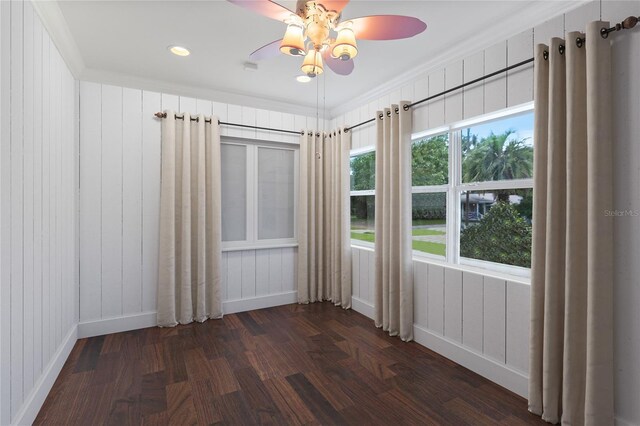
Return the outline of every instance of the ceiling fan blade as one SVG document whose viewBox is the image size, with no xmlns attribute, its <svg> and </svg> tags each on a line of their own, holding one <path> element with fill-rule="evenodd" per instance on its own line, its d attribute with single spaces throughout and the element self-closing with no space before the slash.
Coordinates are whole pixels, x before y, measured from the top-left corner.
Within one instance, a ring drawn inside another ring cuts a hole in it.
<svg viewBox="0 0 640 426">
<path fill-rule="evenodd" d="M 285 21 L 291 17 L 291 15 L 295 15 L 295 13 L 284 7 L 270 0 L 227 0 L 229 2 L 275 20 L 281 21 Z"/>
<path fill-rule="evenodd" d="M 340 13 L 349 2 L 349 0 L 318 0 L 317 3 L 322 5 L 326 10 L 333 11 Z M 300 16 L 304 17 L 306 9 L 306 4 L 308 0 L 298 0 L 296 6 L 296 13 Z"/>
<path fill-rule="evenodd" d="M 418 18 L 398 15 L 374 15 L 347 20 L 352 22 L 352 27 L 357 39 L 368 40 L 391 40 L 409 38 L 414 36 L 424 31 L 428 26 Z"/>
<path fill-rule="evenodd" d="M 344 8 L 349 2 L 349 0 L 319 0 L 320 1 L 318 2 L 324 6 L 326 10 L 332 11 L 341 12 Z"/>
<path fill-rule="evenodd" d="M 253 61 L 259 61 L 272 58 L 278 56 L 280 53 L 280 44 L 283 39 L 278 39 L 260 48 L 253 52 L 249 55 L 249 59 Z"/>
<path fill-rule="evenodd" d="M 350 75 L 354 68 L 354 63 L 353 58 L 347 61 L 343 61 L 337 58 L 333 58 L 329 52 L 330 49 L 327 49 L 323 54 L 323 59 L 327 66 L 334 72 L 339 75 Z"/>
</svg>

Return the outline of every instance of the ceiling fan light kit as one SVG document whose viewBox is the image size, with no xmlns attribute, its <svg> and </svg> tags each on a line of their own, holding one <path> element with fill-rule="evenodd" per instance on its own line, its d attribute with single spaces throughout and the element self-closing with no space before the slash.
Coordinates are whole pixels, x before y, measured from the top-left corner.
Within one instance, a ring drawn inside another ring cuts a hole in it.
<svg viewBox="0 0 640 426">
<path fill-rule="evenodd" d="M 345 61 L 355 58 L 358 52 L 355 35 L 349 21 L 339 29 L 337 38 L 332 48 L 331 55 L 335 58 Z"/>
<path fill-rule="evenodd" d="M 343 8 L 348 4 L 348 0 L 298 0 L 295 13 L 270 0 L 227 0 L 230 2 L 276 20 L 283 22 L 288 25 L 283 39 L 274 41 L 253 52 L 250 56 L 250 60 L 261 60 L 282 53 L 289 56 L 304 56 L 301 71 L 309 77 L 314 77 L 324 72 L 324 63 L 338 75 L 349 75 L 354 68 L 353 59 L 358 55 L 357 39 L 366 40 L 394 40 L 412 37 L 426 30 L 426 24 L 417 18 L 397 15 L 375 15 L 341 21 Z"/>
<path fill-rule="evenodd" d="M 308 76 L 312 78 L 323 73 L 323 63 L 321 53 L 317 50 L 313 49 L 309 49 L 309 51 L 306 55 L 301 68 L 302 72 Z"/>
<path fill-rule="evenodd" d="M 290 23 L 287 28 L 285 35 L 280 45 L 280 51 L 284 54 L 292 56 L 305 56 L 304 29 L 301 25 L 294 23 Z"/>
</svg>

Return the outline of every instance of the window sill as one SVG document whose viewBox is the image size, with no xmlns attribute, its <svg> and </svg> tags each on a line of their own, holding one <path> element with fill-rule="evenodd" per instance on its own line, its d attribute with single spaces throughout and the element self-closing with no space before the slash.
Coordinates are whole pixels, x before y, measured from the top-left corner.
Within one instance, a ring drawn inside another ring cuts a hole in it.
<svg viewBox="0 0 640 426">
<path fill-rule="evenodd" d="M 530 285 L 530 277 L 527 277 L 494 270 L 490 268 L 486 268 L 463 263 L 455 264 L 447 261 L 443 258 L 439 258 L 432 256 L 418 255 L 414 252 L 412 255 L 412 261 L 417 262 L 436 265 L 455 270 L 473 273 L 487 277 L 495 278 L 507 281 Z M 375 248 L 374 243 L 365 242 L 356 240 L 352 240 L 351 247 L 370 251 L 374 251 Z"/>
<path fill-rule="evenodd" d="M 222 251 L 223 252 L 241 251 L 248 250 L 261 250 L 281 248 L 293 248 L 298 247 L 298 242 L 289 242 L 287 243 L 263 243 L 243 244 L 228 246 L 227 247 L 223 246 Z"/>
</svg>

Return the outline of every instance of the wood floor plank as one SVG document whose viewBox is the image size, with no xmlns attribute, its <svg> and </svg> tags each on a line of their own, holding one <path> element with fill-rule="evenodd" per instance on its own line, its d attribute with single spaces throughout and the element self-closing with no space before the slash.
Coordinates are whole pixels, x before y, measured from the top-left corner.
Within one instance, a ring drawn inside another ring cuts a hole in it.
<svg viewBox="0 0 640 426">
<path fill-rule="evenodd" d="M 285 419 L 287 424 L 300 425 L 310 424 L 316 421 L 315 417 L 307 407 L 304 402 L 294 390 L 286 379 L 282 378 L 273 378 L 264 382 L 265 387 L 282 415 Z"/>
<path fill-rule="evenodd" d="M 191 387 L 188 382 L 178 382 L 166 386 L 168 419 L 169 424 L 192 425 L 198 424 L 197 417 L 191 391 Z"/>
<path fill-rule="evenodd" d="M 287 377 L 287 381 L 317 419 L 323 424 L 339 424 L 344 422 L 343 418 L 303 374 L 298 373 Z"/>
<path fill-rule="evenodd" d="M 224 419 L 220 411 L 216 409 L 216 397 L 221 395 L 215 391 L 215 381 L 207 379 L 190 383 L 197 417 L 199 424 L 204 424 L 208 425 L 222 422 Z"/>
<path fill-rule="evenodd" d="M 429 424 L 518 425 L 544 424 L 538 417 L 529 413 L 524 399 L 416 343 L 406 343 L 375 328 L 369 319 L 355 312 L 337 308 L 328 302 L 308 305 L 288 305 L 246 313 L 226 315 L 223 319 L 166 328 L 151 328 L 78 340 L 36 419 L 35 424 L 87 425 L 100 424 L 128 425 L 221 424 L 241 425 L 268 424 L 318 425 L 322 424 L 371 425 Z"/>
<path fill-rule="evenodd" d="M 99 358 L 103 343 L 104 345 L 105 336 L 97 336 L 99 337 L 92 338 L 85 342 L 84 347 L 75 365 L 74 372 L 79 373 L 77 372 L 87 371 L 95 369 Z"/>
</svg>

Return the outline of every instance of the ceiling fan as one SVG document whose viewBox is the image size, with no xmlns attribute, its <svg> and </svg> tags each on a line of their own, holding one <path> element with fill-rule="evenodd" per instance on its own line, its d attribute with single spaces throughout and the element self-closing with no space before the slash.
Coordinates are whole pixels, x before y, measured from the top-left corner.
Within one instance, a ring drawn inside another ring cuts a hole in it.
<svg viewBox="0 0 640 426">
<path fill-rule="evenodd" d="M 412 37 L 426 30 L 426 24 L 417 18 L 397 15 L 378 15 L 342 20 L 341 12 L 350 0 L 297 0 L 296 13 L 270 0 L 227 0 L 232 3 L 273 19 L 284 22 L 288 25 L 284 37 L 274 41 L 254 51 L 249 57 L 253 62 L 276 56 L 280 53 L 292 56 L 305 56 L 301 69 L 303 73 L 310 77 L 315 77 L 324 71 L 323 59 L 331 70 L 340 75 L 348 75 L 354 70 L 353 58 L 358 54 L 356 39 L 365 40 L 392 40 Z"/>
</svg>

